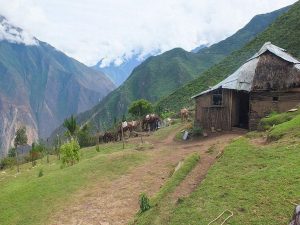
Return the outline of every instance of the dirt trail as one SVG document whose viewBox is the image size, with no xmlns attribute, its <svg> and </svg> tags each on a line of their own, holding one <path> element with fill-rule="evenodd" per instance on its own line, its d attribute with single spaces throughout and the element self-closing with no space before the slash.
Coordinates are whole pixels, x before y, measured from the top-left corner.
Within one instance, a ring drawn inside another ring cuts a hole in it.
<svg viewBox="0 0 300 225">
<path fill-rule="evenodd" d="M 141 192 L 145 192 L 151 196 L 159 190 L 169 176 L 170 172 L 175 166 L 189 154 L 193 152 L 199 152 L 201 158 L 200 162 L 188 176 L 179 186 L 173 194 L 174 201 L 181 197 L 186 196 L 193 191 L 196 186 L 205 176 L 209 168 L 216 159 L 216 156 L 230 140 L 244 133 L 239 131 L 218 135 L 197 141 L 186 142 L 186 143 L 177 142 L 173 140 L 176 134 L 181 129 L 179 128 L 170 133 L 165 140 L 154 143 L 150 135 L 145 140 L 154 144 L 154 149 L 145 151 L 145 154 L 150 154 L 150 160 L 142 165 L 134 168 L 128 174 L 124 175 L 117 179 L 112 181 L 98 183 L 87 189 L 82 190 L 66 209 L 58 213 L 51 218 L 51 224 L 63 225 L 66 224 L 86 225 L 90 224 L 109 225 L 119 225 L 127 224 L 133 217 L 138 210 L 138 197 Z M 208 151 L 212 145 L 216 146 L 212 148 Z"/>
</svg>

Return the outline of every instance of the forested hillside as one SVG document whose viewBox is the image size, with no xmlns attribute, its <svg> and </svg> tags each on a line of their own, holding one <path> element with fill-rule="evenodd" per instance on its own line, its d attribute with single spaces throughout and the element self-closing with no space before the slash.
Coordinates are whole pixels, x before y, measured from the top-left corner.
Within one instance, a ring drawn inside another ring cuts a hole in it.
<svg viewBox="0 0 300 225">
<path fill-rule="evenodd" d="M 257 51 L 258 51 L 263 44 L 269 41 L 278 46 L 287 50 L 291 54 L 296 57 L 300 57 L 300 38 L 299 40 L 300 32 L 300 3 L 296 2 L 293 6 L 287 13 L 279 17 L 273 24 L 251 41 L 239 50 L 232 53 L 221 62 L 207 70 L 196 79 L 172 93 L 172 94 L 162 99 L 158 102 L 156 107 L 160 110 L 167 110 L 176 111 L 184 106 L 193 106 L 193 101 L 190 97 L 202 91 L 215 84 L 232 73 Z"/>
<path fill-rule="evenodd" d="M 114 120 L 120 118 L 127 113 L 127 108 L 130 103 L 137 99 L 143 98 L 152 102 L 156 102 L 163 97 L 167 96 L 178 88 L 199 76 L 205 70 L 223 59 L 233 51 L 238 49 L 249 41 L 253 39 L 257 34 L 261 32 L 280 15 L 288 10 L 289 6 L 284 8 L 267 14 L 255 16 L 247 25 L 232 36 L 223 41 L 209 47 L 201 49 L 198 53 L 188 52 L 179 48 L 173 49 L 160 55 L 150 57 L 137 67 L 133 71 L 129 78 L 117 89 L 111 93 L 102 101 L 92 109 L 78 116 L 80 122 L 90 121 L 93 125 L 95 130 L 101 130 L 109 128 Z M 215 78 L 211 78 L 218 80 L 218 74 Z"/>
</svg>

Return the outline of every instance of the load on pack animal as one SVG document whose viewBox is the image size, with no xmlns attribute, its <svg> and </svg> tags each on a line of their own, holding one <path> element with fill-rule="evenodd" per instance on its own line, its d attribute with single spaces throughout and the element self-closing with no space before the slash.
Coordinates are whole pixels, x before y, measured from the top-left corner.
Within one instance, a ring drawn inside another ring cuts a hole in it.
<svg viewBox="0 0 300 225">
<path fill-rule="evenodd" d="M 147 115 L 146 115 L 142 122 L 142 129 L 146 131 L 154 131 L 158 129 L 159 127 L 159 125 L 160 121 L 161 121 L 159 116 L 155 114 L 149 114 Z"/>
<path fill-rule="evenodd" d="M 123 131 L 123 135 L 127 132 L 129 131 L 129 137 L 133 136 L 132 135 L 132 132 L 137 129 L 140 123 L 138 122 L 140 121 L 131 121 L 129 122 L 125 121 L 121 123 L 122 124 L 118 127 L 117 136 L 118 136 L 117 139 L 122 140 L 122 129 Z"/>
</svg>

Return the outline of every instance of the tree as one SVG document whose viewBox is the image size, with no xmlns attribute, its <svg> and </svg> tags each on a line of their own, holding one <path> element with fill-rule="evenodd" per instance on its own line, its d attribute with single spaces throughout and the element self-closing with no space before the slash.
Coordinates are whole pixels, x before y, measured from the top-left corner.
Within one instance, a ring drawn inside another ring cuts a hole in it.
<svg viewBox="0 0 300 225">
<path fill-rule="evenodd" d="M 76 139 L 72 139 L 71 141 L 64 144 L 60 147 L 60 151 L 62 155 L 61 157 L 63 165 L 66 166 L 71 166 L 75 164 L 75 163 L 79 161 L 79 156 L 80 146 L 77 141 Z"/>
<path fill-rule="evenodd" d="M 16 149 L 16 154 L 17 168 L 17 172 L 19 172 L 19 167 L 18 152 L 17 147 L 20 146 L 27 144 L 28 139 L 27 136 L 26 131 L 26 127 L 22 126 L 24 127 L 21 127 L 17 130 L 16 135 L 14 141 L 14 145 Z"/>
<path fill-rule="evenodd" d="M 67 132 L 69 136 L 74 138 L 76 136 L 76 132 L 78 128 L 77 125 L 76 118 L 72 115 L 69 119 L 65 119 L 64 124 L 63 122 L 63 126 L 67 129 Z"/>
<path fill-rule="evenodd" d="M 92 138 L 90 132 L 90 125 L 87 123 L 80 127 L 80 128 L 78 132 L 78 140 L 81 147 L 86 147 L 92 145 L 90 144 L 94 144 L 92 142 Z"/>
<path fill-rule="evenodd" d="M 139 117 L 139 118 L 144 116 L 153 111 L 153 107 L 151 103 L 148 101 L 144 99 L 139 99 L 141 100 L 133 101 L 128 110 L 128 112 L 134 116 Z"/>
</svg>

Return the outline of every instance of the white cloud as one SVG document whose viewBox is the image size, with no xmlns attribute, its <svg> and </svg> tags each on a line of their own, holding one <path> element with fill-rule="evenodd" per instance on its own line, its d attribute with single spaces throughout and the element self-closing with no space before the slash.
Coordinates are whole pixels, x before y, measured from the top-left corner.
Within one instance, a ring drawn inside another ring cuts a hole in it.
<svg viewBox="0 0 300 225">
<path fill-rule="evenodd" d="M 9 42 L 14 43 L 29 45 L 38 45 L 38 42 L 32 35 L 25 31 L 15 27 L 8 22 L 6 18 L 2 17 L 0 17 L 0 40 L 5 40 Z"/>
<path fill-rule="evenodd" d="M 27 30 L 40 39 L 49 43 L 73 57 L 91 66 L 104 57 L 105 64 L 114 61 L 119 64 L 123 58 L 128 58 L 134 54 L 146 55 L 160 50 L 165 51 L 175 47 L 180 47 L 190 50 L 203 43 L 213 43 L 223 39 L 236 31 L 243 26 L 256 14 L 269 12 L 295 2 L 296 0 L 191 0 L 118 0 L 71 0 L 0 0 L 0 13 L 6 16 L 16 24 Z"/>
</svg>

